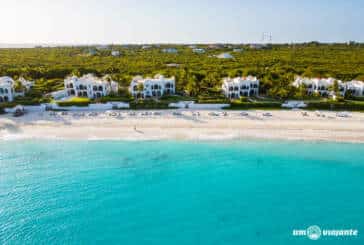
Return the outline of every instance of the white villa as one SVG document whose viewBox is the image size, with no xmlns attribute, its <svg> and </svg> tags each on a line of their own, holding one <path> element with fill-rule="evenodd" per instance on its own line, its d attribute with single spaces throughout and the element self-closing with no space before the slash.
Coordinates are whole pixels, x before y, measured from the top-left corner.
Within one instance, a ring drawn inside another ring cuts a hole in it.
<svg viewBox="0 0 364 245">
<path fill-rule="evenodd" d="M 14 87 L 16 83 L 12 78 L 7 76 L 2 76 L 4 77 L 0 77 L 0 102 L 9 102 L 13 101 L 15 97 L 20 96 L 24 96 L 24 91 L 18 92 L 16 92 Z M 30 90 L 34 83 L 33 81 L 29 81 L 21 77 L 20 79 L 19 77 L 19 81 L 26 91 Z"/>
<path fill-rule="evenodd" d="M 149 98 L 150 97 L 158 97 L 162 96 L 166 94 L 174 94 L 175 92 L 175 78 L 173 77 L 169 78 L 165 78 L 165 77 L 161 75 L 157 75 L 153 78 L 143 78 L 140 76 L 134 77 L 129 87 L 129 91 L 133 97 Z"/>
<path fill-rule="evenodd" d="M 116 57 L 120 56 L 120 51 L 116 50 L 112 50 L 111 53 L 112 56 Z"/>
<path fill-rule="evenodd" d="M 346 91 L 350 91 L 353 96 L 358 96 L 356 97 L 364 96 L 364 82 L 362 81 L 353 80 L 346 83 Z"/>
<path fill-rule="evenodd" d="M 193 47 L 192 52 L 197 54 L 201 54 L 205 53 L 205 49 L 201 48 L 194 48 Z"/>
<path fill-rule="evenodd" d="M 0 77 L 0 103 L 3 102 L 10 102 L 14 100 L 15 94 L 14 88 L 15 82 L 11 77 L 5 76 L 4 77 Z"/>
<path fill-rule="evenodd" d="M 75 76 L 68 77 L 64 81 L 65 90 L 68 96 L 87 97 L 91 99 L 98 98 L 103 96 L 107 96 L 111 92 L 118 92 L 118 84 L 113 81 L 108 81 L 105 77 L 101 79 L 96 77 L 90 73 L 79 78 Z"/>
<path fill-rule="evenodd" d="M 174 54 L 178 53 L 178 50 L 175 48 L 165 48 L 161 50 L 163 51 L 161 52 L 165 53 L 169 53 Z"/>
<path fill-rule="evenodd" d="M 299 87 L 303 85 L 307 88 L 307 94 L 310 95 L 317 94 L 321 96 L 327 96 L 332 95 L 332 93 L 329 88 L 333 86 L 336 79 L 332 78 L 328 78 L 322 79 L 318 78 L 314 78 L 296 77 L 296 78 L 292 85 L 298 88 Z M 338 80 L 336 81 L 338 81 L 340 96 L 344 96 L 346 91 L 346 87 L 344 83 L 342 81 Z"/>
<path fill-rule="evenodd" d="M 296 77 L 296 78 L 292 85 L 296 87 L 300 87 L 301 85 L 305 85 L 308 95 L 317 94 L 323 96 L 332 96 L 334 95 L 330 88 L 334 85 L 334 81 L 337 80 L 339 88 L 339 92 L 341 96 L 345 96 L 346 92 L 350 91 L 352 95 L 357 97 L 364 96 L 364 82 L 355 80 L 346 82 L 332 78 L 318 79 L 320 78 L 312 78 Z"/>
<path fill-rule="evenodd" d="M 89 49 L 87 52 L 87 53 L 89 56 L 93 56 L 97 54 L 97 51 L 94 49 Z"/>
<path fill-rule="evenodd" d="M 222 53 L 218 55 L 216 55 L 217 58 L 222 59 L 230 59 L 235 58 L 229 53 Z"/>
<path fill-rule="evenodd" d="M 259 91 L 259 82 L 260 82 L 257 78 L 252 76 L 251 76 L 246 77 L 226 78 L 223 79 L 223 83 L 222 88 L 224 95 L 228 98 L 232 99 L 239 98 L 242 96 L 254 96 L 258 95 Z"/>
</svg>

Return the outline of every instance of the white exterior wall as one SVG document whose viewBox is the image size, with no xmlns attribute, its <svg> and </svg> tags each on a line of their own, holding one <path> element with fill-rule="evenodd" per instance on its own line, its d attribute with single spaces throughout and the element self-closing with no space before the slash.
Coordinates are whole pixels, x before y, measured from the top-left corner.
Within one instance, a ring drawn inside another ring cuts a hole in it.
<svg viewBox="0 0 364 245">
<path fill-rule="evenodd" d="M 216 55 L 217 58 L 222 59 L 230 59 L 235 58 L 229 53 L 222 53 L 218 55 Z"/>
<path fill-rule="evenodd" d="M 171 103 L 170 102 L 169 107 L 183 109 L 188 109 L 205 110 L 217 110 L 225 108 L 231 106 L 228 104 L 200 104 L 196 103 L 193 101 L 180 101 L 176 103 Z"/>
<path fill-rule="evenodd" d="M 118 87 L 116 82 L 110 82 L 104 79 L 100 79 L 90 74 L 83 76 L 79 78 L 75 76 L 66 78 L 64 82 L 66 92 L 67 90 L 67 95 L 70 96 L 87 97 L 91 99 L 98 98 L 103 96 L 107 96 L 111 92 L 117 92 L 117 87 Z"/>
<path fill-rule="evenodd" d="M 363 96 L 364 96 L 364 82 L 360 81 L 353 80 L 346 83 L 346 89 L 351 92 L 353 96 L 358 96 L 356 97 Z"/>
<path fill-rule="evenodd" d="M 231 99 L 234 98 L 239 98 L 243 96 L 255 96 L 259 94 L 259 83 L 260 81 L 255 77 L 249 76 L 247 77 L 225 78 L 224 77 L 222 88 L 223 92 L 226 97 Z"/>
<path fill-rule="evenodd" d="M 112 51 L 111 50 L 111 55 L 114 56 L 120 56 L 120 52 L 116 50 Z"/>
<path fill-rule="evenodd" d="M 169 78 L 165 78 L 165 77 L 161 75 L 157 75 L 153 78 L 147 78 L 143 79 L 142 77 L 135 77 L 132 81 L 129 87 L 129 91 L 133 97 L 140 97 L 144 98 L 151 97 L 160 97 L 166 94 L 174 94 L 175 92 L 175 78 L 173 77 Z M 139 84 L 143 84 L 143 91 L 138 91 L 138 86 Z"/>
<path fill-rule="evenodd" d="M 126 109 L 130 107 L 129 103 L 121 102 L 107 102 L 109 103 L 101 104 L 88 104 L 90 105 L 83 107 L 85 106 L 80 107 L 76 106 L 63 107 L 56 104 L 50 104 L 44 105 L 44 109 L 46 107 L 50 109 L 56 110 L 75 111 L 103 111 L 115 109 Z"/>
<path fill-rule="evenodd" d="M 0 103 L 3 102 L 10 102 L 14 100 L 15 94 L 14 87 L 15 83 L 13 79 L 10 77 L 4 76 L 6 77 L 0 77 Z"/>
<path fill-rule="evenodd" d="M 169 53 L 173 54 L 178 53 L 178 50 L 174 48 L 166 48 L 161 50 L 163 51 L 161 52 L 165 53 Z"/>
<path fill-rule="evenodd" d="M 193 53 L 201 54 L 205 53 L 205 50 L 201 48 L 194 48 L 192 49 Z"/>
</svg>

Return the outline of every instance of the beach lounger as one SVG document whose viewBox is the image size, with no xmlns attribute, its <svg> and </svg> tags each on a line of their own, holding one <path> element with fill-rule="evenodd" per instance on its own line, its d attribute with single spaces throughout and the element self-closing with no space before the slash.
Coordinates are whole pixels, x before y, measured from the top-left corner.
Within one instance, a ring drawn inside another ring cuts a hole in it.
<svg viewBox="0 0 364 245">
<path fill-rule="evenodd" d="M 351 114 L 347 112 L 338 112 L 336 115 L 336 117 L 348 118 L 351 117 Z"/>
<path fill-rule="evenodd" d="M 248 116 L 250 115 L 246 112 L 241 112 L 240 115 L 243 116 Z"/>
</svg>

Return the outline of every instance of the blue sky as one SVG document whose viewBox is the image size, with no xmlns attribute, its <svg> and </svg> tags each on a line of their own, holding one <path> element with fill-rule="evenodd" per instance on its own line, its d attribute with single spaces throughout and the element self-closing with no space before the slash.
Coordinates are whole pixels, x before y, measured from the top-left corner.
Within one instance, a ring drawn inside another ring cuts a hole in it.
<svg viewBox="0 0 364 245">
<path fill-rule="evenodd" d="M 0 16 L 0 43 L 52 43 L 75 44 L 108 43 L 191 43 L 222 42 L 241 43 L 262 42 L 262 33 L 271 33 L 273 42 L 301 42 L 305 41 L 344 42 L 349 40 L 364 41 L 364 0 L 290 0 L 226 0 L 222 1 L 206 0 L 100 0 L 0 0 L 0 6 L 2 10 Z"/>
</svg>

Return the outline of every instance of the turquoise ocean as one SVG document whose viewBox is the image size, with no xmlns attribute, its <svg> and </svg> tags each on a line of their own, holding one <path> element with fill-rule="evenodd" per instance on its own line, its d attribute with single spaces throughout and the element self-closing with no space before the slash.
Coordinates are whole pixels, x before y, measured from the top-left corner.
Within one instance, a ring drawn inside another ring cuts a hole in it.
<svg viewBox="0 0 364 245">
<path fill-rule="evenodd" d="M 144 141 L 140 142 L 118 141 L 67 141 L 25 140 L 25 141 L 0 141 L 0 244 L 154 244 L 158 245 L 213 244 L 364 244 L 364 144 L 256 140 L 211 142 L 173 141 Z M 314 242 L 306 236 L 292 236 L 293 229 L 304 229 L 314 224 L 323 229 L 358 229 L 358 237 L 322 237 Z"/>
</svg>

